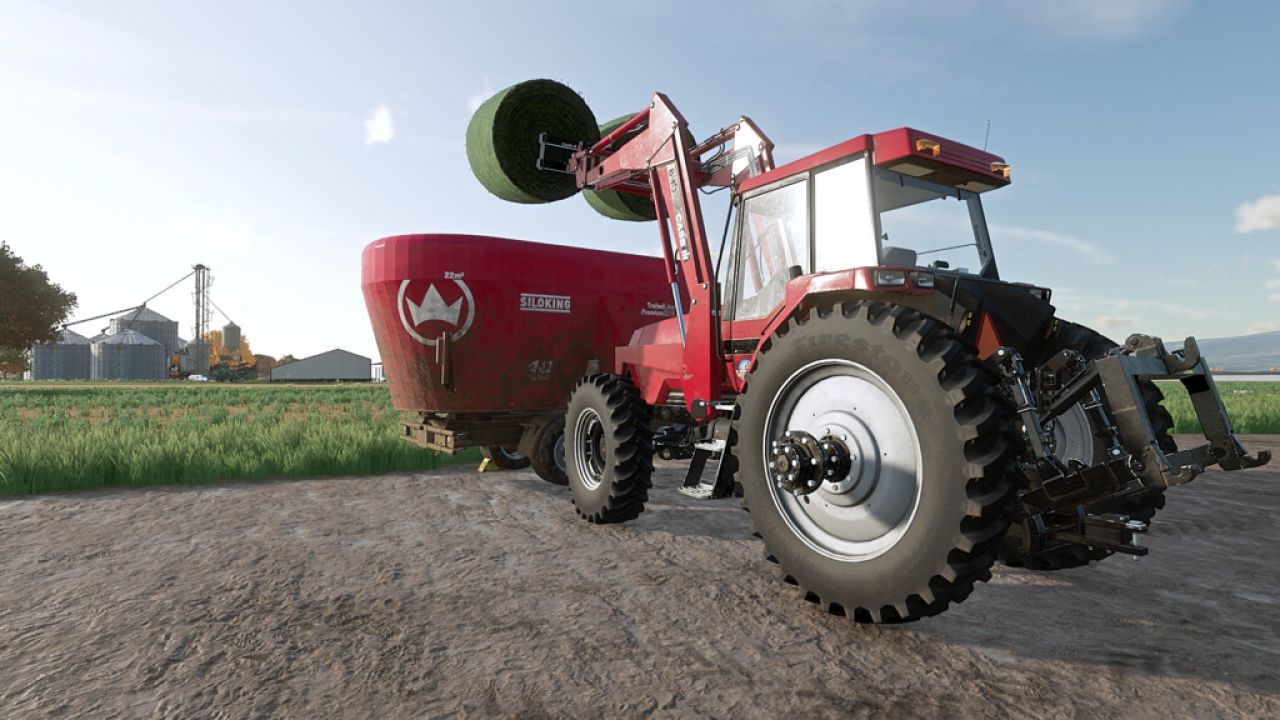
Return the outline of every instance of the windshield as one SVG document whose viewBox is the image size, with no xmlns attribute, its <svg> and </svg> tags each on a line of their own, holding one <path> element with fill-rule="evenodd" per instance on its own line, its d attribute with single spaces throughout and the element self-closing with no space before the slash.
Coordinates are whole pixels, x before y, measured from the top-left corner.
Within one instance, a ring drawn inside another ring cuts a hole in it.
<svg viewBox="0 0 1280 720">
<path fill-rule="evenodd" d="M 974 193 L 925 181 L 893 171 L 875 168 L 875 196 L 881 236 L 881 260 L 882 264 L 930 267 L 995 277 L 995 268 L 979 197 Z"/>
</svg>

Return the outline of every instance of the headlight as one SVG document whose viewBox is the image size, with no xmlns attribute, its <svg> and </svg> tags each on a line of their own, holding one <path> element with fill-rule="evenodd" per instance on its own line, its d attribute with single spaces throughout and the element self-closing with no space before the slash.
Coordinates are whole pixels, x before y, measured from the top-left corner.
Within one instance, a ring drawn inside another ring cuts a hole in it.
<svg viewBox="0 0 1280 720">
<path fill-rule="evenodd" d="M 875 271 L 875 284 L 878 286 L 886 286 L 890 287 L 899 286 L 904 286 L 906 283 L 906 271 L 894 269 L 883 269 Z"/>
<path fill-rule="evenodd" d="M 931 288 L 935 287 L 935 277 L 933 273 L 927 272 L 912 272 L 912 283 L 915 287 L 922 288 Z"/>
</svg>

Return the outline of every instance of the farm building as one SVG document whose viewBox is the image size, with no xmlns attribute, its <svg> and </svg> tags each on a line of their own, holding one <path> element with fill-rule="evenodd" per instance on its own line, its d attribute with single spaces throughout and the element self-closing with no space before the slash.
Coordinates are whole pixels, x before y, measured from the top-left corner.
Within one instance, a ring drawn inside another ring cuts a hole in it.
<svg viewBox="0 0 1280 720">
<path fill-rule="evenodd" d="M 125 330 L 92 344 L 91 349 L 91 377 L 95 380 L 160 380 L 167 378 L 168 362 L 163 345 L 135 330 Z"/>
<path fill-rule="evenodd" d="M 54 343 L 34 345 L 31 349 L 31 380 L 81 380 L 90 378 L 91 366 L 90 340 L 66 328 L 60 331 L 58 340 Z"/>
<path fill-rule="evenodd" d="M 108 333 L 113 336 L 128 330 L 137 332 L 159 343 L 165 355 L 177 352 L 180 348 L 178 341 L 178 323 L 146 307 L 141 307 L 110 320 Z"/>
<path fill-rule="evenodd" d="M 271 378 L 272 382 L 321 381 L 371 381 L 372 359 L 339 349 L 332 350 L 276 367 L 271 370 Z"/>
</svg>

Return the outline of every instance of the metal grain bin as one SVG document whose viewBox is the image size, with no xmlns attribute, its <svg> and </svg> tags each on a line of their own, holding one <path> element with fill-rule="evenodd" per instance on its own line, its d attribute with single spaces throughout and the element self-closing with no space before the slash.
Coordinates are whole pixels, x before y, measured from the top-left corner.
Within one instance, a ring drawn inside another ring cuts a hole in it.
<svg viewBox="0 0 1280 720">
<path fill-rule="evenodd" d="M 58 341 L 54 343 L 34 345 L 31 349 L 31 379 L 36 380 L 78 380 L 89 379 L 91 374 L 91 361 L 90 340 L 66 328 L 60 332 Z"/>
<path fill-rule="evenodd" d="M 181 364 L 181 370 L 186 373 L 207 374 L 210 369 L 210 345 L 206 342 L 199 340 L 192 340 L 187 343 L 180 360 Z"/>
<path fill-rule="evenodd" d="M 168 374 L 167 356 L 164 345 L 134 330 L 126 330 L 93 344 L 91 348 L 91 377 L 95 380 L 164 380 Z"/>
<path fill-rule="evenodd" d="M 233 322 L 229 322 L 223 328 L 222 344 L 227 354 L 232 354 L 238 352 L 241 344 L 241 328 Z"/>
<path fill-rule="evenodd" d="M 109 335 L 116 335 L 128 330 L 135 331 L 161 344 L 165 354 L 171 354 L 179 350 L 178 339 L 178 323 L 148 308 L 143 307 L 124 314 L 110 321 Z"/>
</svg>

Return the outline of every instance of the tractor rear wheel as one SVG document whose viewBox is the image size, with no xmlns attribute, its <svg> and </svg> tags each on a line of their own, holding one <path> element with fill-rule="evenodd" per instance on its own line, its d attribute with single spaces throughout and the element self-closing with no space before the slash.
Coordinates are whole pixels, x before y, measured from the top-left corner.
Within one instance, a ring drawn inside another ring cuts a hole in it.
<svg viewBox="0 0 1280 720">
<path fill-rule="evenodd" d="M 569 484 L 565 454 L 565 420 L 563 415 L 558 415 L 538 426 L 534 432 L 534 449 L 530 459 L 534 471 L 541 479 L 556 485 L 564 486 Z"/>
<path fill-rule="evenodd" d="M 1009 480 L 1015 445 L 1012 408 L 999 392 L 998 379 L 950 328 L 911 309 L 882 302 L 848 302 L 788 319 L 763 346 L 741 399 L 733 450 L 753 530 L 763 539 L 767 557 L 780 565 L 785 581 L 798 585 L 804 598 L 861 622 L 904 622 L 939 613 L 971 594 L 975 583 L 989 579 L 996 548 L 1008 526 L 1014 487 Z M 797 479 L 794 469 L 814 468 Z"/>
<path fill-rule="evenodd" d="M 505 470 L 517 470 L 529 467 L 530 463 L 529 458 L 503 446 L 494 445 L 481 448 L 482 455 L 498 468 Z"/>
<path fill-rule="evenodd" d="M 1025 530 L 1018 517 L 1000 547 L 1000 560 L 1007 565 L 1038 570 L 1058 570 L 1079 567 L 1112 556 L 1112 551 L 1075 544 L 1061 544 L 1030 555 L 1022 551 Z M 1096 436 L 1099 429 L 1081 402 L 1047 424 L 1053 439 L 1054 456 L 1063 461 L 1078 460 L 1088 466 L 1105 461 L 1107 448 Z M 1066 321 L 1059 321 L 1059 328 L 1033 363 L 1037 368 L 1064 350 L 1074 350 L 1089 360 L 1097 359 L 1116 347 L 1116 343 L 1087 327 Z M 1119 514 L 1148 523 L 1165 504 L 1164 489 L 1141 489 L 1121 497 L 1108 499 L 1086 506 L 1085 511 L 1096 514 Z M 1176 444 L 1170 435 L 1173 428 L 1173 418 L 1162 405 L 1163 395 L 1156 385 L 1148 380 L 1140 380 L 1138 386 L 1158 443 L 1165 452 L 1176 452 Z"/>
<path fill-rule="evenodd" d="M 566 419 L 565 447 L 569 482 L 577 514 L 590 522 L 601 524 L 624 522 L 636 518 L 643 512 L 651 484 L 653 452 L 650 409 L 630 380 L 619 375 L 593 374 L 581 379 L 571 396 Z"/>
</svg>

